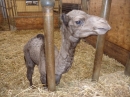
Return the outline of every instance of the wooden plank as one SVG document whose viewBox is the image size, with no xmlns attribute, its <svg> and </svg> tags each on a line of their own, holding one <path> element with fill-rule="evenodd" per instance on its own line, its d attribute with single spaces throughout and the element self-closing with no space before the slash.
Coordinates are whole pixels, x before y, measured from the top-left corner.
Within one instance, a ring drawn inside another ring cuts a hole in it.
<svg viewBox="0 0 130 97">
<path fill-rule="evenodd" d="M 26 13 L 22 12 L 24 13 L 17 13 L 22 16 L 19 16 L 15 17 L 15 21 L 16 27 L 18 30 L 22 30 L 33 29 L 43 29 L 43 17 L 42 16 L 38 15 L 40 16 L 33 16 L 34 14 L 38 14 L 38 13 Z M 58 15 L 54 15 L 54 26 L 55 28 L 59 26 L 59 20 Z M 39 13 L 40 14 L 42 13 Z"/>
<path fill-rule="evenodd" d="M 33 18 L 29 17 L 24 18 L 26 17 L 15 17 L 16 28 L 19 30 L 23 29 L 27 29 L 25 30 L 30 29 L 42 29 L 43 27 L 43 19 L 41 18 L 35 18 L 31 17 Z"/>
<path fill-rule="evenodd" d="M 43 14 L 42 11 L 34 11 L 32 12 L 19 12 L 17 13 L 19 17 L 20 16 L 41 16 L 42 18 Z"/>
<path fill-rule="evenodd" d="M 81 0 L 62 0 L 63 3 L 67 3 L 76 4 L 81 4 Z"/>
</svg>

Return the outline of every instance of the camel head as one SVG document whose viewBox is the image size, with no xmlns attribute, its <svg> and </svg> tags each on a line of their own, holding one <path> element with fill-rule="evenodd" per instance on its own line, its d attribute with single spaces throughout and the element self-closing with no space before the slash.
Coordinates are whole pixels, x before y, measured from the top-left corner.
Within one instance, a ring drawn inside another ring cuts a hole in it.
<svg viewBox="0 0 130 97">
<path fill-rule="evenodd" d="M 108 30 L 112 29 L 111 28 L 107 21 L 104 19 L 100 17 L 86 14 L 84 11 L 78 10 L 73 10 L 71 11 L 67 14 L 62 14 L 61 19 L 62 24 L 61 29 L 62 30 L 66 29 L 66 33 L 67 32 L 71 33 L 69 34 L 76 38 L 82 38 L 86 37 L 90 35 L 100 35 L 105 34 Z"/>
</svg>

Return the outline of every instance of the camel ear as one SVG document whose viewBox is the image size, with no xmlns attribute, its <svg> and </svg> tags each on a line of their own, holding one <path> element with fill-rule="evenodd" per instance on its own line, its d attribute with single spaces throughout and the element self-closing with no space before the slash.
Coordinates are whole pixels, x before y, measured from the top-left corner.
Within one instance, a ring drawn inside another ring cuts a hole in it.
<svg viewBox="0 0 130 97">
<path fill-rule="evenodd" d="M 61 18 L 61 22 L 66 26 L 68 26 L 69 21 L 69 17 L 64 13 L 62 13 Z"/>
</svg>

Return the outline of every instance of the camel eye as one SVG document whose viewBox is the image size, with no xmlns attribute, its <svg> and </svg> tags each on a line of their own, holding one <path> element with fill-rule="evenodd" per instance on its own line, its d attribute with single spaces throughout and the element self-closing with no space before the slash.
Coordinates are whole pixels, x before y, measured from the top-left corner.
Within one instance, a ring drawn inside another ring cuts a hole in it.
<svg viewBox="0 0 130 97">
<path fill-rule="evenodd" d="M 82 24 L 82 21 L 76 21 L 74 22 L 78 25 Z"/>
<path fill-rule="evenodd" d="M 83 24 L 85 20 L 84 18 L 76 21 L 75 20 L 76 25 L 80 26 L 83 25 Z"/>
</svg>

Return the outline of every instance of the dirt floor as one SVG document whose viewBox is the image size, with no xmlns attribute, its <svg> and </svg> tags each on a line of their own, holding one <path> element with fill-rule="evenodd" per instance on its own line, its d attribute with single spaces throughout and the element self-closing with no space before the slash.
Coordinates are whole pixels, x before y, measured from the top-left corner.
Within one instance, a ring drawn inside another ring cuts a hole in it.
<svg viewBox="0 0 130 97">
<path fill-rule="evenodd" d="M 81 40 L 76 49 L 74 60 L 74 61 L 71 68 L 67 73 L 63 74 L 60 84 L 56 87 L 56 92 L 48 92 L 48 90 L 43 88 L 41 82 L 40 83 L 39 73 L 37 67 L 35 67 L 35 69 L 33 77 L 33 81 L 35 89 L 33 89 L 29 87 L 29 83 L 26 77 L 26 67 L 24 62 L 23 53 L 23 48 L 25 44 L 29 39 L 33 37 L 39 33 L 43 33 L 43 30 L 22 30 L 20 31 L 6 31 L 0 32 L 0 88 L 0 97 L 130 97 L 130 78 L 124 75 L 124 66 L 115 60 L 105 55 L 103 56 L 102 67 L 100 74 L 100 77 L 99 82 L 91 82 L 91 79 L 93 67 L 95 53 L 95 49 L 90 45 L 86 43 Z M 55 44 L 59 49 L 60 47 L 61 39 L 59 29 L 56 29 L 54 33 L 55 35 Z"/>
</svg>

